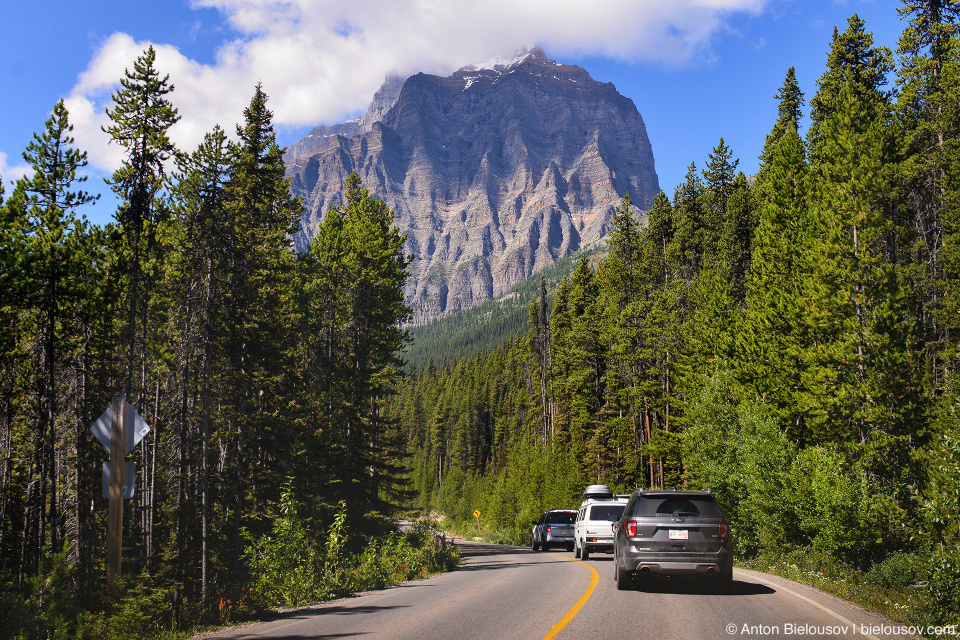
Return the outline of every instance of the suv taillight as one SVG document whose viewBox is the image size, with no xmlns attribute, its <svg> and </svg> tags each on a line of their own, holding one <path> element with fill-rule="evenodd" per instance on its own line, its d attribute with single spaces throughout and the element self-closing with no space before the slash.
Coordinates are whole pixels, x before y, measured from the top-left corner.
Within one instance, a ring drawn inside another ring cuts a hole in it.
<svg viewBox="0 0 960 640">
<path fill-rule="evenodd" d="M 635 519 L 628 519 L 624 521 L 624 526 L 626 533 L 627 537 L 631 537 L 631 538 L 636 536 L 638 523 Z"/>
<path fill-rule="evenodd" d="M 721 521 L 719 524 L 719 534 L 722 539 L 728 537 L 729 531 L 729 523 L 725 521 Z"/>
<path fill-rule="evenodd" d="M 552 530 L 551 526 L 548 525 L 546 528 L 547 533 L 548 532 L 551 532 Z"/>
</svg>

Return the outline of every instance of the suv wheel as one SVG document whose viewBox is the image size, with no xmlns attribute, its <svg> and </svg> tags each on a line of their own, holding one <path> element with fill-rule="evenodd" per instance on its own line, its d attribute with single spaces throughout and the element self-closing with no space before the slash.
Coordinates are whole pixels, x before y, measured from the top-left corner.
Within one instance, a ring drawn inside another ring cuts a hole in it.
<svg viewBox="0 0 960 640">
<path fill-rule="evenodd" d="M 618 565 L 615 560 L 614 569 L 614 579 L 616 583 L 617 589 L 621 591 L 625 590 L 629 590 L 632 588 L 633 584 L 632 576 L 620 570 Z"/>
<path fill-rule="evenodd" d="M 584 561 L 588 560 L 590 555 L 589 549 L 585 546 L 581 548 L 581 556 Z"/>
<path fill-rule="evenodd" d="M 540 545 L 537 542 L 535 538 L 534 538 L 531 545 L 532 551 L 537 551 L 540 549 Z"/>
<path fill-rule="evenodd" d="M 732 568 L 730 571 L 723 574 L 719 578 L 715 579 L 712 585 L 714 593 L 721 594 L 730 594 L 732 591 L 732 584 L 733 580 L 732 575 Z"/>
<path fill-rule="evenodd" d="M 581 556 L 581 547 L 577 542 L 575 539 L 574 546 L 574 557 L 576 558 L 580 558 Z"/>
</svg>

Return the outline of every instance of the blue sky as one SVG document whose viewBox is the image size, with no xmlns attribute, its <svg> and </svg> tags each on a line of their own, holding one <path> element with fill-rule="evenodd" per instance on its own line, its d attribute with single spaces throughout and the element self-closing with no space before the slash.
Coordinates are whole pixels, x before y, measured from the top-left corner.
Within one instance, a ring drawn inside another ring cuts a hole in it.
<svg viewBox="0 0 960 640">
<path fill-rule="evenodd" d="M 447 72 L 466 64 L 512 53 L 523 46 L 539 42 L 552 59 L 585 67 L 597 80 L 610 82 L 635 102 L 646 123 L 662 188 L 670 195 L 692 160 L 700 167 L 722 136 L 747 174 L 756 172 L 758 154 L 776 116 L 775 95 L 791 65 L 808 100 L 815 92 L 835 24 L 843 31 L 851 14 L 858 13 L 879 44 L 894 48 L 903 27 L 893 0 L 447 0 L 160 0 L 153 2 L 122 0 L 36 1 L 7 4 L 0 20 L 0 167 L 6 188 L 25 171 L 21 154 L 35 132 L 41 131 L 57 99 L 66 98 L 79 148 L 89 151 L 91 162 L 86 190 L 106 192 L 102 179 L 119 164 L 119 151 L 100 130 L 103 110 L 122 73 L 150 43 L 158 49 L 157 65 L 178 88 L 170 96 L 184 118 L 171 133 L 178 144 L 189 151 L 215 123 L 232 132 L 259 79 L 269 97 L 280 144 L 294 143 L 316 124 L 338 122 L 363 111 L 386 73 Z M 94 223 L 111 221 L 115 204 L 108 196 L 84 212 Z"/>
</svg>

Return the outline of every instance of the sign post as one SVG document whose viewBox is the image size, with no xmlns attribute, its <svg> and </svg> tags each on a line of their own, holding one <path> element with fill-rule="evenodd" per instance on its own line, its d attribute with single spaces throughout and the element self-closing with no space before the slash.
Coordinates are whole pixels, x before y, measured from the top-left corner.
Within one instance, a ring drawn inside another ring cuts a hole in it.
<svg viewBox="0 0 960 640">
<path fill-rule="evenodd" d="M 118 395 L 114 397 L 111 405 L 90 429 L 93 434 L 109 452 L 110 460 L 104 469 L 106 484 L 106 496 L 108 500 L 107 545 L 107 581 L 112 584 L 119 577 L 121 572 L 123 499 L 133 497 L 134 477 L 124 479 L 126 474 L 135 475 L 135 467 L 132 463 L 124 464 L 124 458 L 151 429 L 126 400 L 125 395 Z"/>
<path fill-rule="evenodd" d="M 478 529 L 478 533 L 482 533 L 479 516 L 480 517 L 481 513 L 479 510 L 475 510 L 473 513 L 477 520 Z"/>
<path fill-rule="evenodd" d="M 114 397 L 111 409 L 112 417 L 110 454 L 111 474 L 108 492 L 107 582 L 113 584 L 120 575 L 122 550 L 122 501 L 124 468 L 123 461 L 124 456 L 123 445 L 126 441 L 127 428 L 125 395 L 119 395 Z"/>
</svg>

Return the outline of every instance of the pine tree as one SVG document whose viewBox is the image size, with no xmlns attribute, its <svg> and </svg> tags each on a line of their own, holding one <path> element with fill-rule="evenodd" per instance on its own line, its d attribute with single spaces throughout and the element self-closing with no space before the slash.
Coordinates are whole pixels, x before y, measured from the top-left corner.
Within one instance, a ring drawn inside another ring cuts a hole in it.
<svg viewBox="0 0 960 640">
<path fill-rule="evenodd" d="M 224 286 L 222 293 L 224 320 L 222 347 L 227 357 L 223 370 L 224 396 L 222 414 L 225 423 L 220 446 L 229 448 L 228 468 L 233 514 L 232 530 L 234 567 L 239 570 L 241 540 L 240 534 L 244 518 L 254 518 L 269 504 L 271 496 L 278 496 L 283 475 L 275 472 L 291 462 L 289 453 L 296 434 L 284 428 L 281 410 L 292 379 L 287 365 L 295 346 L 291 289 L 295 264 L 290 237 L 298 228 L 301 203 L 289 195 L 289 181 L 284 177 L 283 150 L 277 145 L 266 95 L 259 83 L 237 129 L 238 142 L 232 152 L 234 159 L 231 177 L 224 187 L 225 204 L 223 233 L 226 249 Z"/>
<path fill-rule="evenodd" d="M 570 323 L 566 346 L 569 351 L 569 367 L 565 382 L 570 400 L 570 433 L 572 449 L 579 454 L 578 459 L 597 458 L 598 452 L 589 450 L 596 426 L 594 418 L 603 402 L 603 378 L 606 368 L 606 358 L 601 332 L 597 285 L 594 273 L 586 257 L 581 257 L 571 278 L 567 301 Z"/>
<path fill-rule="evenodd" d="M 674 236 L 669 246 L 669 259 L 677 266 L 679 276 L 690 284 L 699 272 L 703 260 L 713 253 L 715 237 L 709 225 L 708 215 L 704 206 L 704 185 L 697 175 L 695 163 L 690 163 L 684 182 L 677 186 L 674 197 L 672 218 L 675 226 Z"/>
<path fill-rule="evenodd" d="M 888 128 L 890 109 L 885 92 L 864 93 L 859 79 L 866 75 L 849 70 L 831 98 L 832 114 L 820 122 L 818 140 L 822 157 L 817 169 L 814 203 L 822 228 L 813 251 L 821 255 L 812 278 L 808 311 L 809 325 L 817 328 L 816 349 L 807 353 L 811 358 L 806 390 L 821 397 L 818 409 L 811 414 L 822 440 L 859 443 L 867 466 L 891 465 L 894 476 L 909 465 L 905 444 L 917 427 L 911 416 L 918 408 L 919 375 L 914 326 L 909 320 L 912 301 L 902 273 L 890 251 L 889 237 L 899 235 L 883 201 L 890 182 Z"/>
<path fill-rule="evenodd" d="M 348 401 L 356 411 L 355 428 L 348 438 L 348 462 L 353 454 L 358 467 L 370 469 L 367 488 L 369 501 L 377 503 L 381 482 L 391 482 L 368 456 L 379 450 L 386 423 L 382 408 L 384 398 L 393 393 L 401 375 L 399 353 L 407 341 L 406 331 L 400 327 L 409 320 L 410 312 L 404 301 L 403 291 L 410 259 L 404 252 L 405 237 L 394 224 L 394 214 L 384 202 L 374 197 L 362 187 L 358 176 L 352 173 L 345 183 L 345 202 L 340 212 L 345 219 L 351 251 L 348 262 L 352 278 L 348 281 L 351 319 L 349 331 L 350 348 L 347 356 L 355 381 Z"/>
<path fill-rule="evenodd" d="M 702 172 L 709 197 L 707 225 L 715 235 L 719 235 L 724 223 L 728 198 L 733 186 L 736 175 L 735 171 L 739 163 L 739 159 L 731 161 L 733 153 L 725 144 L 722 136 L 717 146 L 713 149 L 708 158 L 707 166 Z"/>
<path fill-rule="evenodd" d="M 549 313 L 545 280 L 541 276 L 540 283 L 540 295 L 532 301 L 529 307 L 529 345 L 533 367 L 533 372 L 539 387 L 539 407 L 541 416 L 541 440 L 544 444 L 552 434 L 552 394 L 550 376 L 551 346 L 549 324 Z"/>
<path fill-rule="evenodd" d="M 200 556 L 200 600 L 206 601 L 211 581 L 210 561 L 211 509 L 210 445 L 213 416 L 215 374 L 214 361 L 223 362 L 223 355 L 216 350 L 217 343 L 224 330 L 221 302 L 225 275 L 227 249 L 222 232 L 225 223 L 226 185 L 230 176 L 232 156 L 225 133 L 218 125 L 205 138 L 194 153 L 177 157 L 178 173 L 174 192 L 175 210 L 179 215 L 180 236 L 173 266 L 178 281 L 176 286 L 183 343 L 182 401 L 179 419 L 181 436 L 178 502 L 182 501 L 186 458 L 187 398 L 193 392 L 189 385 L 195 377 L 199 378 L 202 409 L 201 421 Z M 195 352 L 201 353 L 200 370 L 191 376 L 189 368 Z M 175 537 L 181 548 L 177 550 L 177 557 L 183 557 L 187 551 L 182 548 L 185 534 Z M 186 509 L 177 509 L 182 530 Z"/>
<path fill-rule="evenodd" d="M 778 118 L 771 131 L 766 137 L 763 149 L 759 157 L 761 164 L 757 180 L 761 183 L 764 175 L 764 168 L 772 159 L 774 148 L 781 138 L 791 130 L 799 131 L 799 124 L 802 117 L 803 95 L 796 79 L 794 67 L 790 67 L 787 72 L 782 86 L 774 97 L 778 100 Z"/>
<path fill-rule="evenodd" d="M 362 188 L 359 177 L 352 173 L 345 183 L 344 202 L 330 209 L 319 226 L 307 256 L 309 263 L 310 311 L 304 314 L 315 329 L 309 331 L 317 340 L 310 340 L 310 367 L 322 378 L 319 387 L 327 394 L 324 422 L 343 452 L 339 464 L 351 483 L 351 495 L 363 505 L 377 505 L 382 488 L 398 486 L 399 477 L 379 464 L 379 451 L 388 444 L 387 435 L 397 432 L 384 410 L 384 402 L 394 393 L 401 376 L 400 351 L 408 340 L 400 325 L 408 319 L 409 311 L 403 300 L 403 291 L 409 259 L 403 252 L 405 238 L 394 224 L 394 214 L 384 203 Z"/>
<path fill-rule="evenodd" d="M 873 47 L 873 35 L 865 30 L 865 22 L 855 14 L 848 21 L 848 29 L 834 37 L 827 59 L 827 71 L 817 80 L 818 91 L 811 100 L 811 125 L 807 137 L 807 146 L 810 163 L 815 167 L 830 158 L 823 151 L 822 126 L 838 109 L 838 95 L 842 85 L 848 84 L 854 100 L 870 102 L 876 100 L 889 101 L 890 91 L 886 89 L 887 76 L 893 68 L 891 51 L 885 47 Z"/>
<path fill-rule="evenodd" d="M 794 440 L 803 443 L 811 439 L 804 420 L 810 404 L 803 396 L 802 378 L 803 372 L 802 355 L 810 346 L 804 309 L 806 292 L 802 285 L 809 276 L 813 261 L 819 258 L 812 253 L 813 223 L 809 207 L 809 169 L 806 163 L 804 146 L 795 129 L 791 128 L 775 144 L 765 168 L 765 178 L 760 187 L 757 225 L 747 283 L 746 307 L 738 329 L 732 362 L 739 380 L 771 406 Z"/>
<path fill-rule="evenodd" d="M 660 192 L 648 214 L 648 223 L 641 238 L 645 276 L 649 293 L 646 302 L 628 308 L 627 313 L 639 320 L 639 331 L 645 338 L 637 353 L 643 363 L 644 375 L 636 382 L 634 394 L 643 405 L 641 430 L 643 443 L 640 454 L 646 458 L 645 480 L 649 487 L 662 486 L 663 459 L 654 445 L 658 432 L 670 432 L 676 391 L 676 352 L 680 337 L 680 328 L 687 283 L 679 277 L 678 266 L 673 258 L 677 227 L 674 210 L 665 194 Z"/>
<path fill-rule="evenodd" d="M 746 296 L 746 279 L 750 266 L 754 232 L 757 225 L 757 208 L 755 190 L 749 184 L 745 175 L 741 171 L 735 179 L 728 195 L 721 233 L 719 257 L 725 263 L 730 291 L 734 303 L 741 306 Z"/>
<path fill-rule="evenodd" d="M 60 370 L 67 367 L 76 348 L 72 326 L 85 294 L 78 276 L 86 259 L 77 237 L 83 234 L 85 222 L 77 216 L 77 209 L 98 199 L 82 190 L 74 190 L 75 185 L 87 179 L 76 174 L 87 165 L 86 153 L 73 148 L 72 128 L 64 103 L 60 100 L 56 105 L 42 135 L 35 135 L 22 156 L 34 171 L 32 177 L 18 180 L 16 189 L 19 193 L 12 201 L 24 210 L 28 232 L 28 246 L 26 307 L 32 310 L 33 327 L 29 331 L 37 336 L 40 346 L 36 355 L 36 388 L 38 408 L 37 443 L 42 455 L 40 484 L 42 500 L 48 507 L 48 515 L 40 523 L 39 546 L 48 544 L 45 533 L 48 527 L 50 549 L 60 549 L 61 541 L 57 469 L 59 435 L 57 426 L 70 421 L 63 413 L 60 401 L 65 394 L 58 382 Z"/>
<path fill-rule="evenodd" d="M 942 0 L 905 0 L 898 13 L 909 21 L 899 41 L 898 92 L 897 110 L 905 129 L 902 136 L 906 193 L 902 199 L 908 203 L 918 241 L 914 261 L 922 274 L 922 305 L 919 314 L 929 355 L 932 394 L 939 394 L 945 386 L 945 368 L 955 369 L 956 340 L 949 337 L 956 332 L 956 315 L 958 295 L 954 283 L 958 273 L 957 208 L 958 177 L 955 168 L 959 152 L 956 142 L 960 71 L 956 51 L 960 5 Z"/>
<path fill-rule="evenodd" d="M 161 78 L 155 67 L 156 52 L 151 45 L 135 62 L 132 72 L 128 68 L 120 82 L 121 88 L 112 95 L 114 108 L 105 110 L 112 123 L 102 129 L 111 136 L 111 141 L 124 148 L 125 161 L 108 182 L 122 203 L 116 217 L 126 238 L 129 255 L 129 301 L 125 343 L 127 352 L 122 388 L 130 401 L 138 349 L 141 359 L 145 356 L 145 337 L 140 334 L 138 320 L 145 311 L 145 301 L 141 299 L 142 262 L 145 253 L 153 248 L 153 233 L 165 217 L 165 208 L 155 200 L 165 183 L 166 175 L 165 163 L 175 154 L 175 147 L 169 138 L 168 131 L 179 119 L 178 113 L 166 96 L 174 90 L 168 75 Z"/>
</svg>

